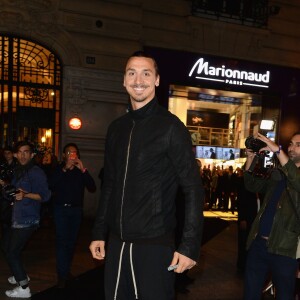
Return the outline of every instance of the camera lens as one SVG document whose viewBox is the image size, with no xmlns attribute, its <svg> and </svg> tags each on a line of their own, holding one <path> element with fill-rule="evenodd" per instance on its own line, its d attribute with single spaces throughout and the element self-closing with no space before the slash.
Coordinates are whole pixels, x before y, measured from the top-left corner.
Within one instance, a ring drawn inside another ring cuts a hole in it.
<svg viewBox="0 0 300 300">
<path fill-rule="evenodd" d="M 246 148 L 253 150 L 253 152 L 257 153 L 261 150 L 260 149 L 266 146 L 266 143 L 258 139 L 256 139 L 252 136 L 250 136 L 245 140 L 245 144 Z"/>
</svg>

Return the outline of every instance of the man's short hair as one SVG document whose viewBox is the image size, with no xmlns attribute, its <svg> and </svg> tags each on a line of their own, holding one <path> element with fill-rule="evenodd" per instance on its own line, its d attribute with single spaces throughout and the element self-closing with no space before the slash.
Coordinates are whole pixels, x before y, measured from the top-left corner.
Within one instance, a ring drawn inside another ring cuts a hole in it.
<svg viewBox="0 0 300 300">
<path fill-rule="evenodd" d="M 300 135 L 300 131 L 296 132 L 291 136 L 293 137 L 297 135 Z"/>
<path fill-rule="evenodd" d="M 156 61 L 154 57 L 148 53 L 144 52 L 146 51 L 138 50 L 140 51 L 136 51 L 133 53 L 131 55 L 128 59 L 126 64 L 127 66 L 128 61 L 133 57 L 143 57 L 152 59 L 152 61 L 153 61 L 156 74 L 157 77 L 159 74 L 159 69 Z"/>
<path fill-rule="evenodd" d="M 6 151 L 13 152 L 13 147 L 9 146 L 5 146 L 3 149 L 3 151 Z"/>
<path fill-rule="evenodd" d="M 21 147 L 25 146 L 29 146 L 30 152 L 33 153 L 34 153 L 34 145 L 28 141 L 20 141 L 16 143 L 14 147 L 14 153 L 17 153 Z"/>
</svg>

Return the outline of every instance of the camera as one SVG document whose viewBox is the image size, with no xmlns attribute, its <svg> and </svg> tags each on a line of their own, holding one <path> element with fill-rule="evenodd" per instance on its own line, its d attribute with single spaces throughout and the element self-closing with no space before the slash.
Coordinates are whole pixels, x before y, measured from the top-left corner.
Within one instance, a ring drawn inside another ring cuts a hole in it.
<svg viewBox="0 0 300 300">
<path fill-rule="evenodd" d="M 272 156 L 269 151 L 261 151 L 259 150 L 267 146 L 268 145 L 264 142 L 251 136 L 248 136 L 245 141 L 245 145 L 247 149 L 250 149 L 256 154 L 253 160 L 251 165 L 247 171 L 257 177 L 266 178 L 270 177 L 276 167 L 276 160 L 275 162 L 276 157 Z"/>
<path fill-rule="evenodd" d="M 3 187 L 3 191 L 6 198 L 10 199 L 20 192 L 14 185 L 7 185 Z"/>
<path fill-rule="evenodd" d="M 246 148 L 250 149 L 255 153 L 259 153 L 261 148 L 268 146 L 266 144 L 266 143 L 260 140 L 253 137 L 254 136 L 250 136 L 246 138 L 245 143 Z"/>
</svg>

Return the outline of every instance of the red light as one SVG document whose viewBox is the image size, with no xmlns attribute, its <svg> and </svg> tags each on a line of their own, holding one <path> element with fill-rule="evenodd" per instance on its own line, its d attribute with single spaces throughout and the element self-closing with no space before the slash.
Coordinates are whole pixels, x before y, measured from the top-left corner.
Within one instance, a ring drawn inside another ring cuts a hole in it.
<svg viewBox="0 0 300 300">
<path fill-rule="evenodd" d="M 74 130 L 77 130 L 81 128 L 82 127 L 82 123 L 81 119 L 77 117 L 74 117 L 70 119 L 69 122 L 69 127 Z"/>
</svg>

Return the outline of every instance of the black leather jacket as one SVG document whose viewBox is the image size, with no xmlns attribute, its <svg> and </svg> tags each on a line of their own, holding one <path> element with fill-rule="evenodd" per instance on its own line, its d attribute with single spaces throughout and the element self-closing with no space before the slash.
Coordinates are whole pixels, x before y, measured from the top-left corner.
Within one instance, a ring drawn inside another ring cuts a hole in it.
<svg viewBox="0 0 300 300">
<path fill-rule="evenodd" d="M 155 97 L 151 102 L 140 109 L 134 111 L 130 108 L 128 113 L 113 122 L 108 130 L 105 153 L 104 176 L 104 183 L 94 228 L 93 235 L 93 240 L 105 240 L 107 229 L 125 241 L 131 241 L 157 238 L 173 232 L 176 226 L 175 207 L 175 200 L 177 189 L 180 184 L 185 196 L 185 225 L 181 242 L 177 251 L 182 254 L 195 260 L 199 257 L 203 218 L 203 189 L 199 172 L 192 149 L 190 134 L 182 122 L 176 117 L 158 104 Z"/>
</svg>

